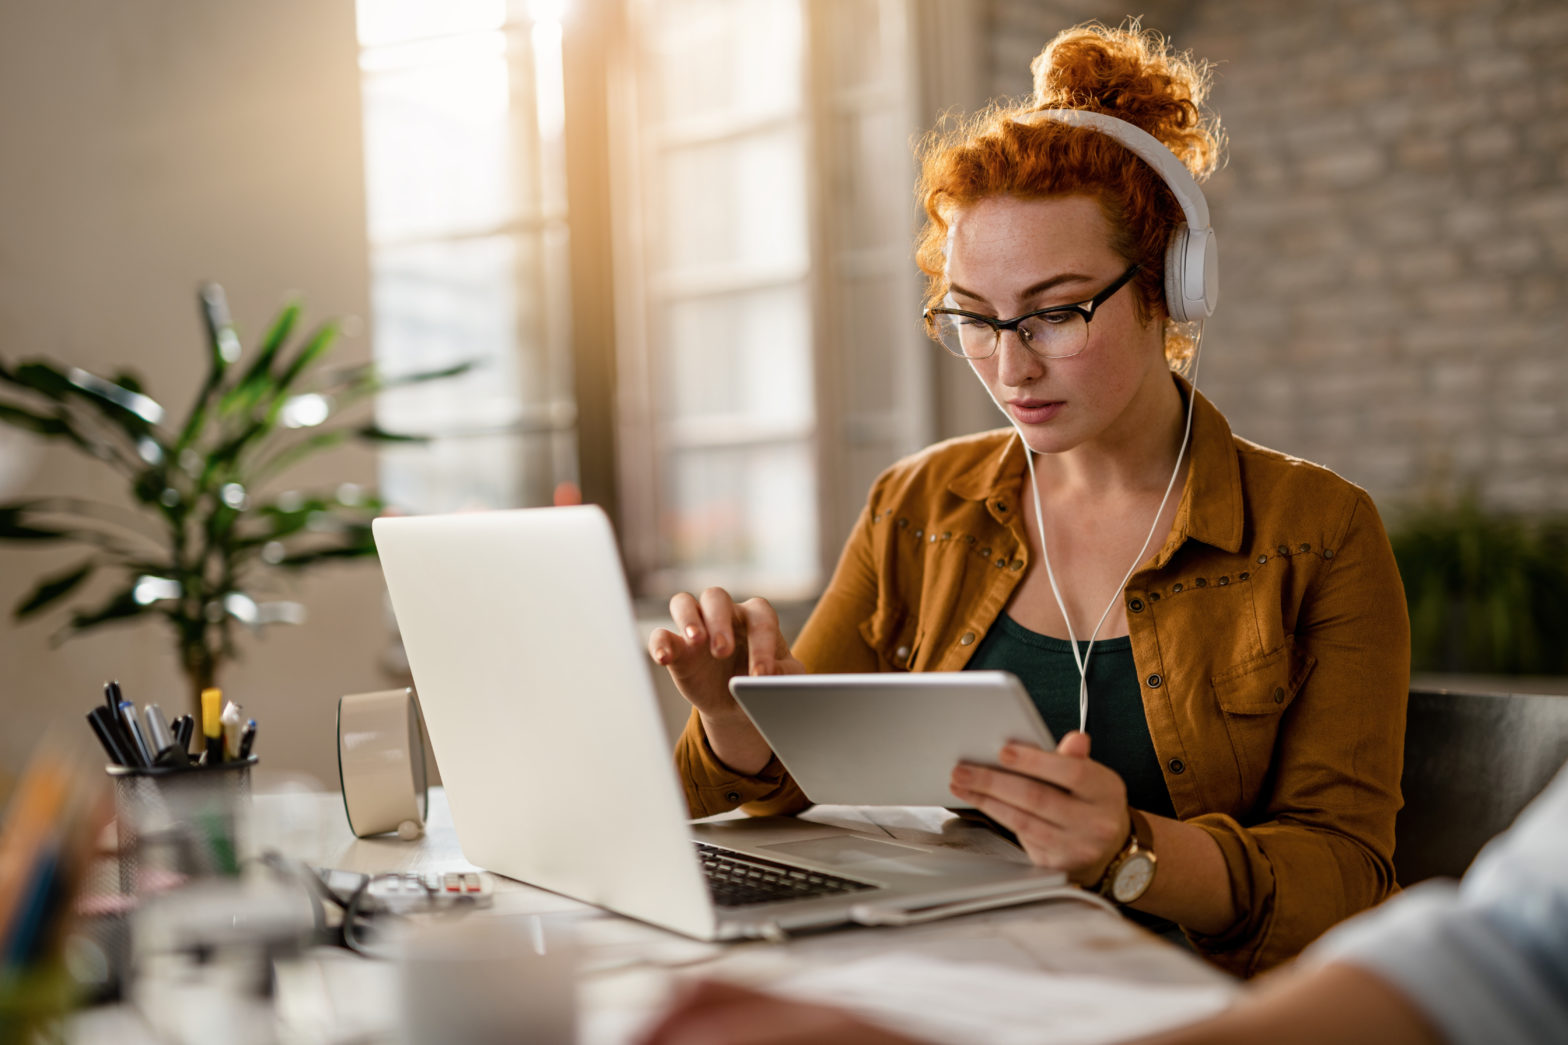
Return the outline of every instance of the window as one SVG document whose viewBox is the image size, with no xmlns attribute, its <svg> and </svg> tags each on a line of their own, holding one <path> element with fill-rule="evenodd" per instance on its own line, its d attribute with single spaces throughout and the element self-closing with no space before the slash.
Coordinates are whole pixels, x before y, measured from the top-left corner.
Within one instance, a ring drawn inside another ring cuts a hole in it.
<svg viewBox="0 0 1568 1045">
<path fill-rule="evenodd" d="M 630 49 L 618 162 L 626 220 L 618 231 L 628 284 L 618 288 L 625 306 L 619 347 L 628 435 L 622 447 L 623 497 L 627 557 L 639 587 L 652 595 L 712 583 L 782 599 L 816 594 L 877 470 L 926 441 L 930 357 L 918 324 L 918 283 L 910 258 L 914 216 L 910 189 L 911 69 L 903 0 L 636 0 L 629 5 Z"/>
<path fill-rule="evenodd" d="M 377 398 L 378 422 L 389 430 L 435 433 L 434 443 L 382 451 L 382 490 L 391 503 L 419 512 L 550 503 L 557 484 L 576 478 L 574 418 L 567 322 L 567 224 L 562 143 L 561 31 L 558 6 L 537 2 L 524 6 L 497 0 L 358 0 L 374 340 L 376 361 L 388 375 L 472 360 L 478 367 L 461 378 L 392 390 Z"/>
</svg>

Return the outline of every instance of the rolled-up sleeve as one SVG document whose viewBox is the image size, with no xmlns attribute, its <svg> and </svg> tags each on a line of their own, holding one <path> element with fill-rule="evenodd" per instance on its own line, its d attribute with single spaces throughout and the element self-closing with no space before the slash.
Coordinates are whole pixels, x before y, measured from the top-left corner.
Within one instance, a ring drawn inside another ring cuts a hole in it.
<svg viewBox="0 0 1568 1045">
<path fill-rule="evenodd" d="M 1543 1045 L 1568 1041 L 1568 771 L 1560 771 L 1553 783 L 1508 832 L 1486 848 L 1460 884 L 1441 881 L 1422 883 L 1381 907 L 1337 928 L 1306 953 L 1305 963 L 1347 962 L 1370 970 L 1405 994 L 1454 1045 Z"/>
<path fill-rule="evenodd" d="M 857 627 L 874 603 L 876 587 L 871 548 L 869 509 L 863 511 L 828 586 L 791 650 L 811 672 L 857 672 L 875 670 L 875 657 L 862 640 Z M 700 716 L 693 710 L 675 747 L 675 761 L 692 817 L 711 816 L 740 806 L 750 815 L 785 815 L 799 812 L 812 804 L 775 755 L 757 776 L 740 775 L 716 757 L 705 735 Z"/>
</svg>

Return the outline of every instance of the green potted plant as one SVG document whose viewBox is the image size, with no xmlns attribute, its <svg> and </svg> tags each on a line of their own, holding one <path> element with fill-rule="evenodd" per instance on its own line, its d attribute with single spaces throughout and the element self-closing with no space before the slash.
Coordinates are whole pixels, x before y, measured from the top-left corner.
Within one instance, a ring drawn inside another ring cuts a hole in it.
<svg viewBox="0 0 1568 1045">
<path fill-rule="evenodd" d="M 1412 666 L 1419 671 L 1501 674 L 1553 675 L 1568 673 L 1568 520 L 1558 516 L 1528 518 L 1486 511 L 1471 494 L 1452 506 L 1431 506 L 1408 513 L 1390 535 L 1406 591 L 1412 631 Z"/>
<path fill-rule="evenodd" d="M 248 358 L 235 331 L 221 286 L 203 284 L 198 296 L 207 334 L 206 375 L 185 417 L 175 420 L 129 371 L 107 378 L 43 359 L 0 363 L 0 421 L 69 446 L 104 464 L 128 486 L 133 509 L 77 496 L 51 496 L 0 504 L 0 540 L 30 544 L 65 543 L 83 546 L 86 555 L 62 572 L 44 577 L 12 609 L 14 619 L 27 619 L 79 594 L 97 574 L 114 575 L 112 592 L 92 604 L 74 606 L 55 643 L 113 624 L 160 617 L 169 624 L 194 704 L 236 654 L 236 630 L 303 621 L 303 606 L 270 596 L 269 575 L 375 553 L 369 523 L 384 506 L 376 493 L 346 483 L 331 490 L 275 490 L 284 473 L 308 457 L 353 440 L 375 443 L 425 441 L 423 436 L 386 432 L 372 422 L 346 420 L 343 415 L 385 388 L 452 377 L 469 369 L 466 364 L 386 378 L 370 363 L 329 370 L 324 366 L 340 331 L 336 321 L 325 322 L 291 346 L 302 313 L 298 301 L 286 304 Z"/>
</svg>

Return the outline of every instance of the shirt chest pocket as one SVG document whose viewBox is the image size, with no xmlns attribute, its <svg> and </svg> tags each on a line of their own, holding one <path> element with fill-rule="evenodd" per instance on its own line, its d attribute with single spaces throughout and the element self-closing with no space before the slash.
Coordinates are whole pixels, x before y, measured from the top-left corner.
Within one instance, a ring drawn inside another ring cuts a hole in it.
<svg viewBox="0 0 1568 1045">
<path fill-rule="evenodd" d="M 1293 637 L 1287 636 L 1284 644 L 1271 651 L 1213 678 L 1212 683 L 1216 700 L 1221 709 L 1240 775 L 1240 807 L 1250 811 L 1257 804 L 1273 763 L 1279 734 L 1286 713 L 1315 666 L 1315 657 L 1297 648 Z"/>
</svg>

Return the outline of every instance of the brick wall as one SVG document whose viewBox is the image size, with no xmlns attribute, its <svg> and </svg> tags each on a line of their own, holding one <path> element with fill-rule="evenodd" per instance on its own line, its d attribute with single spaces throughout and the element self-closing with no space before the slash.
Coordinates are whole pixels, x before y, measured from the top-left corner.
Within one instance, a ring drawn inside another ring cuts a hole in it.
<svg viewBox="0 0 1568 1045">
<path fill-rule="evenodd" d="M 1559 0 L 1200 0 L 1144 5 L 1144 23 L 1218 65 L 1212 101 L 1230 134 L 1229 162 L 1207 186 L 1222 249 L 1222 302 L 1206 333 L 1198 383 L 1244 436 L 1329 466 L 1370 490 L 1385 513 L 1474 491 L 1489 507 L 1527 512 L 1568 512 L 1568 5 Z M 1086 0 L 992 0 L 990 39 L 994 93 L 1016 95 L 1029 90 L 1027 61 L 1059 27 L 1093 17 L 1116 23 L 1124 11 Z"/>
</svg>

